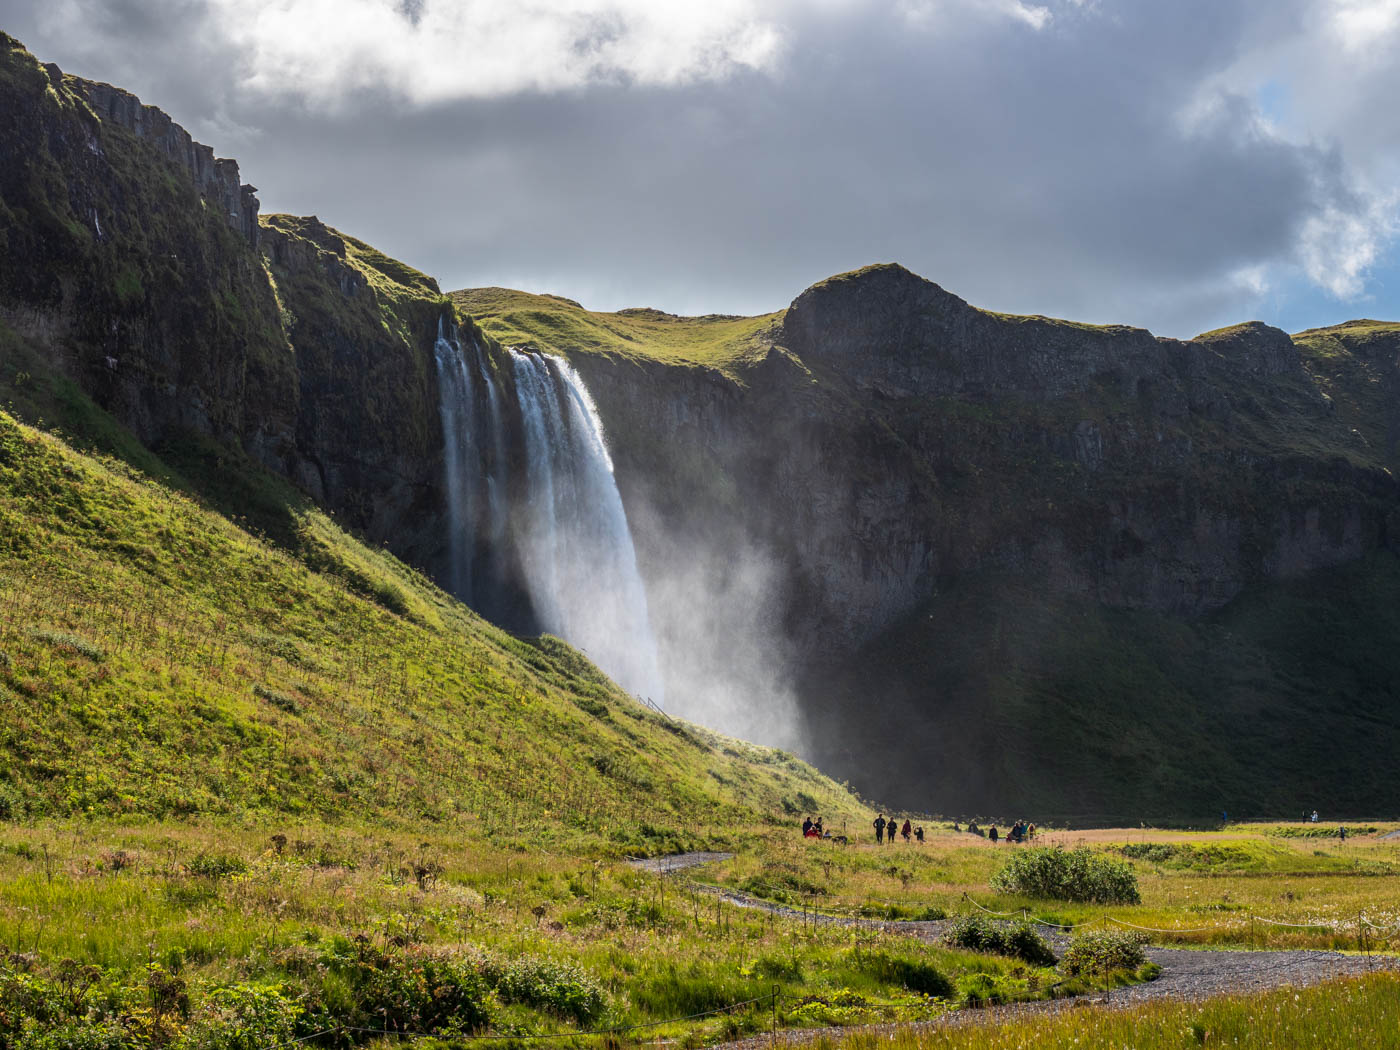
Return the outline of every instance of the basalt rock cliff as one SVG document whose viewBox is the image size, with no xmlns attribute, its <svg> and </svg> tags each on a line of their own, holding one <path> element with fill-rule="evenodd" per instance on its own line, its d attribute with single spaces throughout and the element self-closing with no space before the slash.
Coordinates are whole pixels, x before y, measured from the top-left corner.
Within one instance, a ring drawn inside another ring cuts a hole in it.
<svg viewBox="0 0 1400 1050">
<path fill-rule="evenodd" d="M 216 157 L 162 111 L 121 89 L 66 75 L 53 65 L 42 65 L 16 41 L 0 33 L 0 339 L 15 366 L 3 379 L 12 399 L 15 385 L 72 382 L 190 477 L 210 480 L 209 493 L 235 511 L 271 532 L 285 526 L 275 509 L 232 505 L 245 496 L 219 481 L 240 462 L 284 475 L 374 542 L 390 541 L 401 555 L 429 565 L 440 550 L 436 461 L 441 459 L 431 352 L 437 321 L 449 308 L 433 280 L 310 218 L 260 217 L 254 187 L 241 182 L 237 161 Z M 72 429 L 79 421 L 49 418 Z"/>
<path fill-rule="evenodd" d="M 1400 326 L 1363 321 L 1295 336 L 1252 322 L 1180 342 L 1136 329 L 987 313 L 900 267 L 882 264 L 808 288 L 743 351 L 718 364 L 682 364 L 604 345 L 567 346 L 603 412 L 648 580 L 666 580 L 677 561 L 700 565 L 721 596 L 736 565 L 765 565 L 761 623 L 734 604 L 717 620 L 741 626 L 714 639 L 714 666 L 764 628 L 773 660 L 787 662 L 810 753 L 866 791 L 953 814 L 1020 810 L 1077 818 L 1289 810 L 1316 796 L 1340 807 L 1385 810 L 1396 783 L 1359 756 L 1400 743 L 1400 662 L 1394 655 L 1400 495 L 1395 479 L 1400 412 Z M 693 646 L 692 608 L 659 604 L 660 637 Z M 530 325 L 467 291 L 457 301 L 479 311 L 486 331 Z"/>
</svg>

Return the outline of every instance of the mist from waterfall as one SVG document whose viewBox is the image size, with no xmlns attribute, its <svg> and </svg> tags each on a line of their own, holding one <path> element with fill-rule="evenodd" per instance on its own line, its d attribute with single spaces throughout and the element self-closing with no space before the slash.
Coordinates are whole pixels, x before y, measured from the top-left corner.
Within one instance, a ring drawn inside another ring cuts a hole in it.
<svg viewBox="0 0 1400 1050">
<path fill-rule="evenodd" d="M 509 350 L 510 383 L 498 382 L 478 341 L 470 339 L 468 352 L 454 327 L 440 325 L 435 354 L 441 392 L 440 417 L 444 440 L 444 465 L 449 523 L 448 566 L 451 590 L 485 615 L 514 629 L 552 633 L 580 649 L 627 691 L 662 702 L 663 685 L 642 582 L 629 529 L 597 411 L 581 379 L 564 360 L 532 352 Z"/>
</svg>

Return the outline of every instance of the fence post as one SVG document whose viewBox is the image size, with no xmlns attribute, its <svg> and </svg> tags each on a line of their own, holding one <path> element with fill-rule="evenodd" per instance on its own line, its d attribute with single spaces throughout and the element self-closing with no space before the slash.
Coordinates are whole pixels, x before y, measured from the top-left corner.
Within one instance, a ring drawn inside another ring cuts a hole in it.
<svg viewBox="0 0 1400 1050">
<path fill-rule="evenodd" d="M 776 1048 L 777 1044 L 776 1037 L 779 987 L 775 983 L 772 993 L 772 1018 L 771 1041 L 772 1047 Z"/>
</svg>

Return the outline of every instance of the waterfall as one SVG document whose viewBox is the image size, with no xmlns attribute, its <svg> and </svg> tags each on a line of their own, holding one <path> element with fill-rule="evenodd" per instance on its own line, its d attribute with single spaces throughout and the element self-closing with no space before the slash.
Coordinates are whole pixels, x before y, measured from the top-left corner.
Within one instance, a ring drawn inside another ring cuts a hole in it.
<svg viewBox="0 0 1400 1050">
<path fill-rule="evenodd" d="M 434 352 L 440 387 L 439 412 L 444 441 L 445 488 L 450 528 L 448 539 L 448 588 L 469 605 L 473 600 L 471 572 L 477 533 L 477 512 L 483 474 L 481 457 L 476 437 L 475 388 L 454 332 L 450 338 L 440 318 Z"/>
<path fill-rule="evenodd" d="M 448 562 L 452 590 L 487 616 L 513 628 L 553 633 L 577 647 L 628 691 L 660 701 L 663 687 L 635 552 L 596 407 L 580 377 L 561 359 L 519 350 L 508 351 L 514 401 L 494 378 L 481 345 L 472 338 L 470 361 L 455 331 L 442 328 L 435 353 L 442 397 L 440 412 L 445 448 L 444 465 L 449 519 Z"/>
</svg>

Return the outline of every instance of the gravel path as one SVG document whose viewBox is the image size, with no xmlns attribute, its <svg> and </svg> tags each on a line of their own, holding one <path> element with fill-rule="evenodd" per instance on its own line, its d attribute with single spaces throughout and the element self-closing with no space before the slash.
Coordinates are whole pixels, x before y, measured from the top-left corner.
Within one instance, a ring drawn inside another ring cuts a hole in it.
<svg viewBox="0 0 1400 1050">
<path fill-rule="evenodd" d="M 1384 970 L 1400 974 L 1400 957 L 1348 955 L 1321 951 L 1231 951 L 1149 947 L 1145 954 L 1163 970 L 1154 981 L 1070 999 L 1030 1002 L 976 1010 L 959 1010 L 932 1021 L 892 1025 L 880 1025 L 778 1032 L 778 1042 L 785 1046 L 798 1046 L 825 1037 L 858 1030 L 884 1034 L 902 1030 L 995 1023 L 1021 1016 L 1051 1014 L 1092 1004 L 1123 1008 L 1164 999 L 1193 1002 L 1223 994 L 1264 991 L 1283 986 L 1304 987 L 1335 977 Z M 694 883 L 695 890 L 715 895 L 735 906 L 752 908 L 790 919 L 825 925 L 884 929 L 893 934 L 937 940 L 948 921 L 889 921 L 824 915 L 782 905 L 720 887 Z M 693 853 L 630 861 L 633 866 L 662 873 L 678 871 L 733 856 L 725 853 Z M 718 1050 L 759 1050 L 771 1046 L 771 1036 L 766 1034 L 722 1045 Z M 1060 933 L 1048 938 L 1060 949 L 1068 939 Z"/>
<path fill-rule="evenodd" d="M 1304 987 L 1335 977 L 1384 970 L 1400 974 L 1400 958 L 1379 956 L 1365 957 L 1313 951 L 1250 952 L 1177 949 L 1147 949 L 1148 956 L 1164 968 L 1160 978 L 1144 984 L 1068 999 L 1030 1002 L 980 1009 L 957 1010 L 932 1021 L 778 1031 L 778 1044 L 796 1048 L 825 1037 L 836 1038 L 859 1031 L 883 1035 L 920 1030 L 985 1025 L 1056 1014 L 1092 1005 L 1118 1009 L 1164 1000 L 1195 1002 L 1222 994 L 1265 991 L 1281 986 Z M 773 1045 L 770 1033 L 715 1046 L 710 1050 L 765 1050 Z"/>
<path fill-rule="evenodd" d="M 691 852 L 650 858 L 627 858 L 627 863 L 635 869 L 661 874 L 675 872 L 708 863 L 731 859 L 735 854 L 720 852 Z"/>
</svg>

